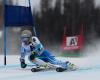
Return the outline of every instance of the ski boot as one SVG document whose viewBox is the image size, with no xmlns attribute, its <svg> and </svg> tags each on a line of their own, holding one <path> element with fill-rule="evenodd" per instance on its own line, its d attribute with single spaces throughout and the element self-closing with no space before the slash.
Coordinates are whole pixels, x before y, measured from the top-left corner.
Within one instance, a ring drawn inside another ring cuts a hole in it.
<svg viewBox="0 0 100 80">
<path fill-rule="evenodd" d="M 64 63 L 63 64 L 63 65 L 59 67 L 56 68 L 57 73 L 58 72 L 62 72 L 67 70 L 68 71 L 73 71 L 77 69 L 76 67 L 77 66 L 73 64 L 68 61 Z"/>
<path fill-rule="evenodd" d="M 67 70 L 73 71 L 77 69 L 76 65 L 67 61 L 66 63 L 67 65 Z"/>
</svg>

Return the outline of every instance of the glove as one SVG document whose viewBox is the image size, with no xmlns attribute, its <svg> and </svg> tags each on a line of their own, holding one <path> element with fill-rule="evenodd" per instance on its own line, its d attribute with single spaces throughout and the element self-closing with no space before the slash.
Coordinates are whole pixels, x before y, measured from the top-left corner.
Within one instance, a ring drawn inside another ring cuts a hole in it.
<svg viewBox="0 0 100 80">
<path fill-rule="evenodd" d="M 21 68 L 26 68 L 27 66 L 27 64 L 25 64 L 25 60 L 23 59 L 19 60 L 21 61 Z"/>
<path fill-rule="evenodd" d="M 35 52 L 33 55 L 32 53 L 29 57 L 31 61 L 35 59 Z"/>
</svg>

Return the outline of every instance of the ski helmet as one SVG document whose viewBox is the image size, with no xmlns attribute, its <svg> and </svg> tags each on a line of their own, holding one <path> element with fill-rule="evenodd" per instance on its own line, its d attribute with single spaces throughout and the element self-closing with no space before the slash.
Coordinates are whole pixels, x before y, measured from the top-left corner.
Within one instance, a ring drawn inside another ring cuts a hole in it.
<svg viewBox="0 0 100 80">
<path fill-rule="evenodd" d="M 30 30 L 24 30 L 23 32 L 22 30 L 21 38 L 23 42 L 29 42 L 30 38 L 31 38 L 32 34 Z"/>
</svg>

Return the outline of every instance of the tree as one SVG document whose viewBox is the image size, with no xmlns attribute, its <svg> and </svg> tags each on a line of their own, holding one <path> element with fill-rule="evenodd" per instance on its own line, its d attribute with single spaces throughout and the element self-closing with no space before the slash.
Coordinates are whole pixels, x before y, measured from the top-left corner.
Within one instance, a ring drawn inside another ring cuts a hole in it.
<svg viewBox="0 0 100 80">
<path fill-rule="evenodd" d="M 94 27 L 94 19 L 93 19 L 93 16 L 94 16 L 94 0 L 84 0 L 84 2 L 81 4 L 81 16 L 82 16 L 82 21 L 84 25 L 84 39 L 85 39 L 85 41 L 87 41 L 87 39 L 90 40 L 89 36 L 91 35 L 91 32 L 93 32 L 92 30 L 93 30 Z M 89 38 L 89 39 L 88 38 Z"/>
<path fill-rule="evenodd" d="M 80 10 L 80 0 L 69 0 L 71 1 L 67 0 L 64 0 L 64 13 L 65 23 L 67 26 L 67 33 L 66 34 L 70 36 L 71 35 L 77 35 L 78 34 L 80 29 L 79 29 L 81 21 Z"/>
</svg>

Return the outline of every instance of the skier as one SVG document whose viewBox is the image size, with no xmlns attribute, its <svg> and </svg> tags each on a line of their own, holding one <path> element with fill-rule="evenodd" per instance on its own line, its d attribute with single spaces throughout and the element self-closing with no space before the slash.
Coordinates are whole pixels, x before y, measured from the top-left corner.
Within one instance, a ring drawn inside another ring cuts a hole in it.
<svg viewBox="0 0 100 80">
<path fill-rule="evenodd" d="M 34 64 L 36 64 L 36 66 L 42 66 L 40 65 L 47 66 L 48 66 L 48 64 L 58 65 L 64 68 L 66 68 L 70 66 L 73 67 L 73 64 L 72 64 L 68 61 L 65 62 L 57 60 L 55 57 L 56 56 L 54 56 L 47 50 L 45 50 L 43 46 L 37 37 L 33 36 L 32 35 L 31 31 L 27 30 L 23 30 L 25 31 L 22 31 L 21 38 L 21 43 L 22 41 L 21 48 L 21 57 L 20 55 L 21 68 L 26 68 L 27 66 L 27 64 L 25 62 L 25 56 L 28 55 L 28 57 L 29 61 L 33 63 Z"/>
</svg>

